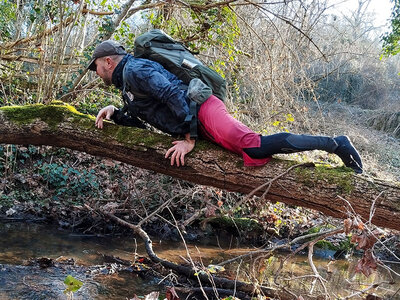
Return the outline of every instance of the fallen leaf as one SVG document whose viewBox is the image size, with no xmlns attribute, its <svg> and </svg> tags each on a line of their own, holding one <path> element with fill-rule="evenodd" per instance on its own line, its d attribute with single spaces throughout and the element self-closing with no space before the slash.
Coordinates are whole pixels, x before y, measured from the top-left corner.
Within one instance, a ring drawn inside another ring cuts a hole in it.
<svg viewBox="0 0 400 300">
<path fill-rule="evenodd" d="M 373 253 L 371 249 L 365 251 L 363 256 L 359 261 L 356 266 L 355 271 L 357 273 L 362 273 L 367 277 L 373 273 L 377 268 L 377 260 Z"/>
<path fill-rule="evenodd" d="M 216 215 L 215 210 L 216 212 L 216 207 L 212 205 L 208 205 L 205 212 L 205 217 L 212 217 Z"/>
<path fill-rule="evenodd" d="M 370 233 L 366 230 L 362 230 L 361 232 L 357 234 L 352 236 L 351 241 L 352 243 L 356 243 L 357 245 L 356 249 L 362 249 L 364 250 L 371 249 L 374 245 L 377 239 L 373 233 Z"/>
<path fill-rule="evenodd" d="M 353 224 L 352 220 L 348 218 L 349 219 L 345 219 L 344 222 L 344 230 L 346 235 L 350 233 L 353 228 Z"/>
<path fill-rule="evenodd" d="M 180 299 L 175 290 L 174 287 L 168 287 L 166 293 L 166 299 L 169 300 L 180 300 Z"/>
</svg>

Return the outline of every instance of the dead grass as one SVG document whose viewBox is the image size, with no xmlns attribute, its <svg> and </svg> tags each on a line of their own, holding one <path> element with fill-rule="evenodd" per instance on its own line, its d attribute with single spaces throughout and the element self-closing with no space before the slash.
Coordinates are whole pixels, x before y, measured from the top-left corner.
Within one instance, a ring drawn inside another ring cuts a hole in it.
<svg viewBox="0 0 400 300">
<path fill-rule="evenodd" d="M 384 132 L 373 129 L 368 124 L 368 120 L 377 112 L 370 110 L 364 110 L 358 107 L 339 103 L 319 103 L 319 108 L 314 104 L 310 106 L 309 116 L 315 121 L 313 131 L 333 136 L 345 134 L 349 136 L 362 155 L 366 175 L 380 178 L 385 180 L 400 181 L 400 140 Z"/>
</svg>

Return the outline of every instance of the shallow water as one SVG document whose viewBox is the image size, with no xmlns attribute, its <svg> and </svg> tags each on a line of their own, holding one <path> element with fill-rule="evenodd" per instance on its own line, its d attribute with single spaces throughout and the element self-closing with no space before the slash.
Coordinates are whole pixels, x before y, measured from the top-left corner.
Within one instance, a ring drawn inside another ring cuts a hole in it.
<svg viewBox="0 0 400 300">
<path fill-rule="evenodd" d="M 134 262 L 135 256 L 146 256 L 142 242 L 131 237 L 109 237 L 87 236 L 60 230 L 44 225 L 20 223 L 12 223 L 4 224 L 0 223 L 0 300 L 17 299 L 67 299 L 63 292 L 65 288 L 63 282 L 65 278 L 69 274 L 84 282 L 83 287 L 75 294 L 74 299 L 107 299 L 112 300 L 133 298 L 133 294 L 144 295 L 156 290 L 164 293 L 164 287 L 158 284 L 158 280 L 149 278 L 144 279 L 134 273 L 128 272 L 119 272 L 114 274 L 101 267 L 104 263 L 104 255 L 110 255 Z M 315 255 L 314 262 L 318 270 L 323 277 L 328 279 L 326 285 L 332 295 L 349 295 L 352 289 L 360 289 L 372 283 L 389 280 L 388 273 L 382 270 L 376 272 L 366 279 L 363 275 L 354 275 L 354 266 L 357 259 L 332 261 Z M 257 280 L 273 284 L 273 278 L 279 267 L 281 255 L 252 261 L 246 260 L 234 264 L 224 273 L 229 277 L 235 278 L 238 269 L 240 278 L 247 281 L 251 280 L 248 274 L 256 274 Z M 238 255 L 248 252 L 250 248 L 230 248 L 230 241 L 215 241 L 211 244 L 208 240 L 206 244 L 188 245 L 188 249 L 193 260 L 204 264 L 217 263 Z M 310 285 L 310 277 L 296 278 L 312 273 L 306 256 L 297 256 L 284 266 L 281 276 L 292 279 L 279 282 L 290 287 L 306 291 L 305 286 Z M 174 243 L 154 242 L 153 246 L 155 251 L 160 257 L 179 263 L 188 257 L 184 243 Z M 75 265 L 67 265 L 62 268 L 53 267 L 41 268 L 36 264 L 27 264 L 28 260 L 43 257 L 56 259 L 62 257 L 75 259 Z M 384 296 L 393 295 L 400 286 L 395 276 L 397 283 L 393 285 L 385 285 L 385 289 L 378 290 L 377 294 Z M 400 265 L 392 267 L 400 274 Z M 224 249 L 209 244 L 223 245 Z M 391 299 L 400 299 L 399 294 Z M 330 253 L 323 252 L 322 257 Z M 94 264 L 99 266 L 93 269 Z"/>
</svg>

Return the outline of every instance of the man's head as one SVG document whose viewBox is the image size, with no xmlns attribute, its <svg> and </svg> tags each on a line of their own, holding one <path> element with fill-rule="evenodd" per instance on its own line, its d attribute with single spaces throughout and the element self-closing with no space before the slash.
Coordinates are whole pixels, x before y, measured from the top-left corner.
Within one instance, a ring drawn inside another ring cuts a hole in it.
<svg viewBox="0 0 400 300">
<path fill-rule="evenodd" d="M 127 54 L 123 46 L 116 42 L 111 40 L 106 40 L 98 45 L 93 52 L 92 59 L 87 67 L 89 70 L 96 71 L 97 75 L 101 77 L 106 85 L 112 85 L 112 74 L 115 68 L 123 56 Z"/>
</svg>

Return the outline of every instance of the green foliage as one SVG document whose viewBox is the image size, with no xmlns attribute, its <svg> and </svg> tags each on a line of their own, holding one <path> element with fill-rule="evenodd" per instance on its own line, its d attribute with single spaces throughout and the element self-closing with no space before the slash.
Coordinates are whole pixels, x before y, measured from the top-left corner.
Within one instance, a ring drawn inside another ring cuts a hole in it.
<svg viewBox="0 0 400 300">
<path fill-rule="evenodd" d="M 72 104 L 80 112 L 86 114 L 95 115 L 104 107 L 111 104 L 117 107 L 121 106 L 121 100 L 119 96 L 120 92 L 116 89 L 111 87 L 109 89 L 111 93 L 106 93 L 97 91 L 93 91 L 87 94 L 84 98 L 80 99 Z"/>
<path fill-rule="evenodd" d="M 135 36 L 133 32 L 133 30 L 131 26 L 128 22 L 124 21 L 123 21 L 118 29 L 114 34 L 114 39 L 118 41 L 123 44 L 128 49 L 133 49 Z"/>
<path fill-rule="evenodd" d="M 35 165 L 38 167 L 38 172 L 49 187 L 50 188 L 56 190 L 52 199 L 56 200 L 61 196 L 63 197 L 68 196 L 68 198 L 75 197 L 75 199 L 91 196 L 97 193 L 99 186 L 97 177 L 94 173 L 94 170 L 86 171 L 88 170 L 78 170 L 65 164 L 51 163 L 43 163 L 39 162 Z"/>
<path fill-rule="evenodd" d="M 13 25 L 16 19 L 16 4 L 12 1 L 6 0 L 4 0 L 0 2 L 0 36 L 2 41 L 5 42 L 11 39 L 15 32 L 15 27 L 14 29 Z"/>
<path fill-rule="evenodd" d="M 0 145 L 0 175 L 5 176 L 9 175 L 15 170 L 17 163 L 24 164 L 27 159 L 29 159 L 31 154 L 35 153 L 36 149 L 34 146 L 28 146 L 28 148 L 24 147 L 18 147 L 14 145 Z"/>
<path fill-rule="evenodd" d="M 64 283 L 66 285 L 66 289 L 64 291 L 65 294 L 73 293 L 76 292 L 82 287 L 83 283 L 84 282 L 82 282 L 70 275 L 69 275 L 65 278 Z"/>
<path fill-rule="evenodd" d="M 400 37 L 400 0 L 393 0 L 391 1 L 395 4 L 392 10 L 391 21 L 391 31 L 386 33 L 385 34 L 382 38 L 383 42 L 383 56 L 387 56 L 394 55 L 398 54 L 400 51 L 400 43 L 399 45 Z"/>
<path fill-rule="evenodd" d="M 274 118 L 267 123 L 265 125 L 266 128 L 271 128 L 271 126 L 275 129 L 274 132 L 280 132 L 282 131 L 289 132 L 289 129 L 292 122 L 294 122 L 294 118 L 292 114 L 288 113 L 274 112 L 272 112 Z M 264 134 L 269 134 L 273 133 L 273 132 L 269 132 L 267 129 L 263 129 L 262 132 Z"/>
<path fill-rule="evenodd" d="M 348 235 L 343 241 L 342 239 L 338 240 L 321 240 L 319 241 L 314 245 L 318 248 L 326 250 L 330 250 L 340 252 L 348 252 L 354 249 L 354 244 L 351 243 L 351 239 Z M 334 227 L 332 226 L 315 226 L 307 231 L 307 234 L 317 233 L 326 231 L 330 230 Z"/>
<path fill-rule="evenodd" d="M 231 63 L 235 62 L 238 54 L 243 54 L 239 50 L 235 48 L 235 43 L 240 34 L 240 30 L 237 21 L 237 16 L 229 7 L 225 6 L 226 7 L 212 8 L 205 10 L 200 10 L 190 9 L 192 10 L 179 11 L 179 18 L 169 14 L 165 14 L 162 10 L 158 12 L 151 11 L 145 16 L 153 27 L 162 29 L 176 39 L 184 42 L 188 48 L 195 52 L 201 52 L 214 46 L 218 46 L 224 48 L 228 58 L 220 59 L 215 60 L 213 68 L 222 75 L 226 72 L 223 72 L 226 62 Z M 190 20 L 189 24 L 183 24 L 182 19 Z M 196 1 L 196 5 L 203 4 L 202 1 Z"/>
</svg>

